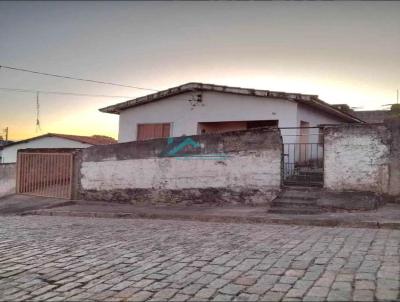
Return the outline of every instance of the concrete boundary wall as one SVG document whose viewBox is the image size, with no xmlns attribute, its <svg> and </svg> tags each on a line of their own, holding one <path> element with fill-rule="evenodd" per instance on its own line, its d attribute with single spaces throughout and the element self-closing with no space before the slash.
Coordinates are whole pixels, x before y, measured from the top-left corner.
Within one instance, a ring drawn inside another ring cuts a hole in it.
<svg viewBox="0 0 400 302">
<path fill-rule="evenodd" d="M 8 195 L 15 194 L 16 190 L 16 165 L 17 164 L 14 163 L 10 164 L 0 164 L 0 198 Z"/>
<path fill-rule="evenodd" d="M 80 198 L 90 200 L 125 201 L 135 202 L 196 203 L 233 204 L 237 203 L 256 204 L 265 204 L 275 198 L 280 190 L 281 178 L 281 155 L 282 143 L 279 129 L 257 129 L 253 130 L 226 133 L 153 140 L 92 147 L 82 150 L 80 168 L 80 187 L 79 194 Z"/>
<path fill-rule="evenodd" d="M 389 120 L 386 120 L 384 124 L 360 124 L 325 127 L 324 134 L 325 151 L 324 156 L 324 185 L 327 190 L 333 192 L 367 192 L 382 196 L 388 196 L 398 198 L 400 195 L 400 118 L 394 118 Z"/>
</svg>

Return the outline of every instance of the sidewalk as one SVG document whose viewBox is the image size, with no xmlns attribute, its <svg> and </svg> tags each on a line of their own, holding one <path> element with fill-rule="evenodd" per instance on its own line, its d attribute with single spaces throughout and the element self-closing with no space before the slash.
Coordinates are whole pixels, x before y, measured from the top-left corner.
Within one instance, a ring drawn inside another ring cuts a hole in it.
<svg viewBox="0 0 400 302">
<path fill-rule="evenodd" d="M 50 208 L 27 211 L 22 215 L 39 215 L 62 216 L 87 217 L 110 218 L 137 218 L 160 219 L 189 220 L 220 222 L 251 223 L 282 224 L 318 226 L 330 226 L 379 228 L 400 229 L 400 204 L 388 204 L 374 211 L 344 212 L 326 213 L 314 215 L 295 215 L 273 214 L 267 213 L 268 208 L 261 206 L 228 206 L 224 207 L 202 206 L 153 205 L 137 205 L 95 201 L 73 201 L 71 205 L 61 206 Z"/>
<path fill-rule="evenodd" d="M 23 213 L 28 211 L 32 211 L 40 209 L 47 209 L 55 207 L 70 205 L 75 202 L 71 201 L 62 199 L 43 197 L 23 195 L 11 195 L 0 198 L 0 216 L 14 215 Z"/>
</svg>

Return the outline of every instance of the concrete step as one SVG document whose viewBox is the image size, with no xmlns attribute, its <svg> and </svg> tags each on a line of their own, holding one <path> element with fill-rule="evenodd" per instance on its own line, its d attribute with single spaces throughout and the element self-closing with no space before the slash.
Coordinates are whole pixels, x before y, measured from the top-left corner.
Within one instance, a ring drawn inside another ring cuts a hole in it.
<svg viewBox="0 0 400 302">
<path fill-rule="evenodd" d="M 319 214 L 325 212 L 322 208 L 309 206 L 309 207 L 300 208 L 298 207 L 294 208 L 282 207 L 272 207 L 268 212 L 268 213 L 275 214 L 287 214 L 302 215 L 306 215 Z"/>
<path fill-rule="evenodd" d="M 321 181 L 310 181 L 292 180 L 284 180 L 284 185 L 287 186 L 296 186 L 313 187 L 323 187 L 323 182 Z"/>
<path fill-rule="evenodd" d="M 320 192 L 305 191 L 287 190 L 288 191 L 284 191 L 280 194 L 279 198 L 291 200 L 298 200 L 313 201 L 317 200 L 320 196 Z"/>
<path fill-rule="evenodd" d="M 316 200 L 312 201 L 308 200 L 294 199 L 288 199 L 280 198 L 271 202 L 271 206 L 274 207 L 284 207 L 295 208 L 300 207 L 302 208 L 311 206 L 312 207 L 316 205 Z"/>
<path fill-rule="evenodd" d="M 321 189 L 313 187 L 305 187 L 297 186 L 295 187 L 285 187 L 281 193 L 278 198 L 272 201 L 270 209 L 267 213 L 284 214 L 317 214 L 325 212 L 325 210 L 317 206 L 317 201 L 321 195 Z"/>
</svg>

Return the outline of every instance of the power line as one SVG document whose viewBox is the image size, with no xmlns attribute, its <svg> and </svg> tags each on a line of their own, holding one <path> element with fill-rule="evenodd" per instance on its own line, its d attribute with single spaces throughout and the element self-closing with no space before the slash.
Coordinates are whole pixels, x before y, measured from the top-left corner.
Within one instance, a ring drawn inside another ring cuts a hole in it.
<svg viewBox="0 0 400 302">
<path fill-rule="evenodd" d="M 3 68 L 12 70 L 25 72 L 42 75 L 49 76 L 66 79 L 81 81 L 103 84 L 116 86 L 125 87 L 143 90 L 154 91 L 156 92 L 160 90 L 158 90 L 154 89 L 128 85 L 109 82 L 87 79 L 76 77 L 60 75 L 36 71 L 20 68 L 1 65 L 0 64 L 0 68 Z"/>
<path fill-rule="evenodd" d="M 90 94 L 76 93 L 68 92 L 52 91 L 34 90 L 26 89 L 12 88 L 8 88 L 0 87 L 0 90 L 11 91 L 15 92 L 28 93 L 36 93 L 38 92 L 42 94 L 51 94 L 64 95 L 83 96 L 89 97 L 116 98 L 132 98 L 134 97 L 128 96 L 106 95 L 96 94 Z"/>
</svg>

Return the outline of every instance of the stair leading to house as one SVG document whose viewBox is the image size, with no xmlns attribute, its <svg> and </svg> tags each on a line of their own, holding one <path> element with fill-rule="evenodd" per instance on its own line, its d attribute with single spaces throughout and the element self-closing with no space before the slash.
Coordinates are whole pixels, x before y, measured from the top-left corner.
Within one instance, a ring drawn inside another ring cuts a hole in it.
<svg viewBox="0 0 400 302">
<path fill-rule="evenodd" d="M 296 186 L 296 187 L 287 186 L 283 188 L 283 189 L 278 198 L 271 202 L 271 206 L 268 213 L 281 214 L 300 214 L 304 215 L 309 214 L 317 214 L 325 212 L 325 210 L 317 205 L 317 201 L 320 197 L 321 193 L 321 188 L 311 187 Z"/>
</svg>

